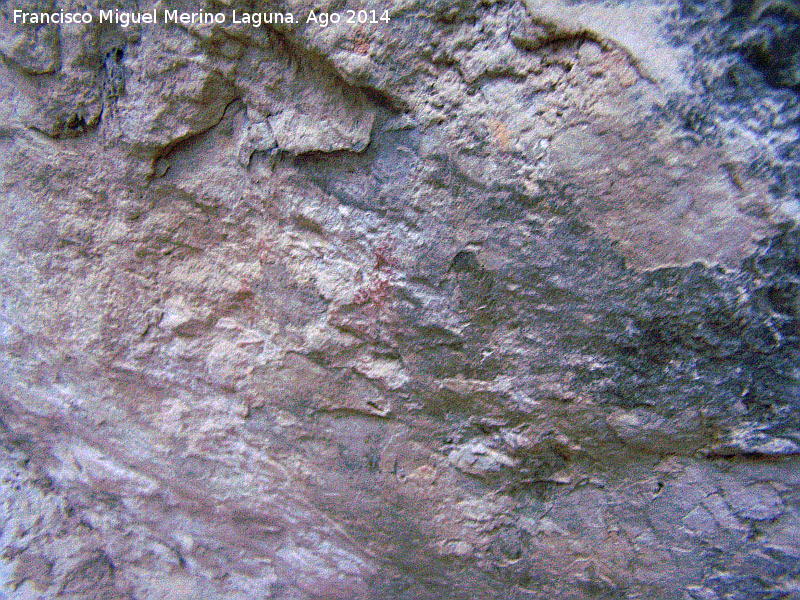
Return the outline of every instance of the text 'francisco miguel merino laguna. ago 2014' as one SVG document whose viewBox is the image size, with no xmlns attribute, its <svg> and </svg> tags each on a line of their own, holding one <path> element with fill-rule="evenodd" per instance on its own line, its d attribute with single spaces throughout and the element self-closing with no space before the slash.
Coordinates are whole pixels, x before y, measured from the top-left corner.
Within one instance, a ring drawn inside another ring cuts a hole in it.
<svg viewBox="0 0 800 600">
<path fill-rule="evenodd" d="M 166 9 L 134 12 L 116 10 L 101 10 L 97 13 L 60 11 L 56 12 L 33 12 L 16 9 L 12 15 L 12 23 L 34 25 L 51 24 L 86 24 L 94 22 L 119 24 L 123 28 L 133 25 L 152 24 L 159 23 L 189 25 L 196 24 L 200 25 L 215 24 L 249 25 L 255 27 L 273 24 L 293 24 L 301 21 L 323 27 L 342 22 L 353 24 L 371 24 L 388 23 L 390 19 L 387 9 L 380 13 L 374 10 L 347 10 L 342 12 L 326 13 L 312 11 L 300 19 L 290 12 L 242 12 L 234 10 L 229 14 L 222 12 L 209 12 L 205 11 L 187 12 Z"/>
</svg>

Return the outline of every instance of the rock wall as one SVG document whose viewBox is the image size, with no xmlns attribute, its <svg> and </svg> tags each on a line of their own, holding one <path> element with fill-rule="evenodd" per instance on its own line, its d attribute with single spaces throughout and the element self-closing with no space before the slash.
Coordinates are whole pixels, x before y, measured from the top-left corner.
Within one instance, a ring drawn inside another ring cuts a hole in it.
<svg viewBox="0 0 800 600">
<path fill-rule="evenodd" d="M 0 255 L 0 407 L 3 598 L 138 599 L 757 599 L 800 598 L 800 233 L 795 226 L 800 212 L 800 11 L 795 2 L 630 1 L 624 2 L 409 0 L 186 4 L 9 0 L 0 7 Z M 156 24 L 14 24 L 14 11 L 63 11 L 157 11 Z M 162 22 L 166 10 L 293 14 L 295 23 L 181 25 Z M 389 18 L 375 23 L 309 24 L 307 15 L 365 9 Z"/>
</svg>

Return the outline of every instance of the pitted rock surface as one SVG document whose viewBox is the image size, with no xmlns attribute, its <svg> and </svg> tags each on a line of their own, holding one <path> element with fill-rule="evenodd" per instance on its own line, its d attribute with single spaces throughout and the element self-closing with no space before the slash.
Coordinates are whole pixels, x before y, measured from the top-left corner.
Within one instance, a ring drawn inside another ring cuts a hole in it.
<svg viewBox="0 0 800 600">
<path fill-rule="evenodd" d="M 319 6 L 304 2 L 157 4 L 158 10 L 292 11 L 298 22 L 270 25 L 21 26 L 10 21 L 13 10 L 78 10 L 73 2 L 19 2 L 0 6 L 0 451 L 1 598 L 168 599 L 757 599 L 800 598 L 800 233 L 798 8 L 795 2 L 740 2 L 382 1 Z M 305 22 L 310 10 L 388 10 L 389 22 L 320 26 Z M 101 0 L 88 10 L 115 8 Z"/>
</svg>

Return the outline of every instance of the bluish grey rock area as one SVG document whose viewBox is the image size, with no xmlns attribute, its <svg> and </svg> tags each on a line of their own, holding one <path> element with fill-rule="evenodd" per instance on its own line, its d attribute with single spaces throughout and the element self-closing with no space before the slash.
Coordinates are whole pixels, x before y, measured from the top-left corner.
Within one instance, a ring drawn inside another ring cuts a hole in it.
<svg viewBox="0 0 800 600">
<path fill-rule="evenodd" d="M 96 600 L 388 600 L 501 599 L 793 600 L 800 598 L 800 14 L 796 1 L 381 1 L 316 4 L 304 1 L 129 4 L 128 11 L 225 11 L 230 18 L 219 24 L 14 24 L 13 13 L 124 9 L 117 3 L 7 0 L 0 16 L 0 598 Z M 230 11 L 293 14 L 295 21 L 255 26 L 231 22 Z M 306 22 L 311 11 L 344 15 L 339 23 Z M 347 10 L 375 12 L 377 22 L 347 22 Z"/>
</svg>

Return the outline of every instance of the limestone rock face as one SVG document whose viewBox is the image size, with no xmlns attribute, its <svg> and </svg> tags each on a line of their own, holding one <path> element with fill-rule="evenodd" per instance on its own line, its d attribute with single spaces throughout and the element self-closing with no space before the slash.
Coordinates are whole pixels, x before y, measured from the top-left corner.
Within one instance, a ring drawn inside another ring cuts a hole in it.
<svg viewBox="0 0 800 600">
<path fill-rule="evenodd" d="M 800 598 L 800 204 L 800 21 L 795 3 L 646 0 L 604 3 L 551 0 L 338 3 L 140 3 L 136 10 L 160 15 L 155 24 L 90 23 L 32 26 L 13 22 L 13 12 L 121 10 L 117 4 L 11 1 L 0 7 L 0 541 L 0 598 L 277 600 L 642 598 L 667 600 Z M 163 23 L 167 10 L 226 12 L 224 24 Z M 257 26 L 232 22 L 233 12 L 294 15 Z M 311 12 L 343 14 L 339 22 L 308 21 Z"/>
</svg>

